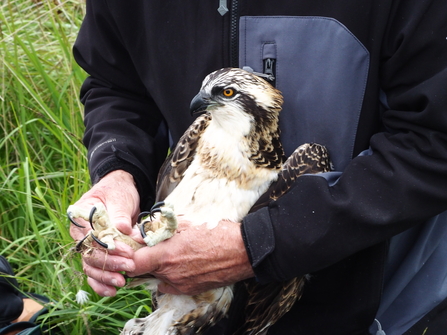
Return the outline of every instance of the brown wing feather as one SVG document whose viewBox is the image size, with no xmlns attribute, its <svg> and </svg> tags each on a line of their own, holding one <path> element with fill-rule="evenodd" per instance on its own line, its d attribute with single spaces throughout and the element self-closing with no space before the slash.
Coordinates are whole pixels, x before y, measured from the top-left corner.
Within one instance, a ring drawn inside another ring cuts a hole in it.
<svg viewBox="0 0 447 335">
<path fill-rule="evenodd" d="M 182 179 L 185 172 L 191 163 L 195 155 L 199 140 L 203 132 L 209 124 L 211 118 L 210 114 L 206 113 L 198 117 L 191 125 L 180 139 L 174 150 L 167 158 L 160 169 L 157 180 L 156 199 L 157 202 L 163 200 L 172 192 Z"/>
<path fill-rule="evenodd" d="M 266 206 L 271 200 L 276 200 L 287 192 L 298 177 L 304 174 L 314 174 L 324 172 L 328 172 L 332 170 L 332 164 L 330 161 L 328 152 L 325 146 L 314 143 L 307 143 L 298 147 L 284 163 L 276 181 L 270 187 L 258 200 L 251 209 L 250 212 L 254 212 L 261 208 Z"/>
<path fill-rule="evenodd" d="M 253 280 L 246 281 L 245 284 L 249 297 L 248 301 L 245 307 L 245 324 L 236 332 L 232 335 L 243 335 L 250 334 L 257 335 L 266 334 L 269 328 L 279 320 L 283 315 L 289 311 L 297 300 L 299 300 L 302 294 L 304 285 L 306 281 L 305 277 L 298 277 L 282 283 L 272 283 L 261 285 Z"/>
<path fill-rule="evenodd" d="M 233 335 L 239 335 L 248 334 L 259 335 L 266 334 L 268 329 L 284 315 L 295 303 L 301 297 L 306 280 L 306 276 L 298 277 L 282 283 L 271 283 L 262 285 L 253 280 L 246 281 L 245 284 L 249 297 L 245 309 L 245 324 Z M 327 150 L 324 146 L 317 144 L 304 144 L 296 149 L 289 158 L 285 162 L 276 182 L 272 184 L 268 191 L 262 196 L 252 208 L 250 212 L 253 212 L 260 208 L 265 206 L 272 200 L 276 200 L 287 192 L 295 180 L 300 176 L 304 174 L 312 173 L 312 174 L 331 171 L 332 167 Z"/>
</svg>

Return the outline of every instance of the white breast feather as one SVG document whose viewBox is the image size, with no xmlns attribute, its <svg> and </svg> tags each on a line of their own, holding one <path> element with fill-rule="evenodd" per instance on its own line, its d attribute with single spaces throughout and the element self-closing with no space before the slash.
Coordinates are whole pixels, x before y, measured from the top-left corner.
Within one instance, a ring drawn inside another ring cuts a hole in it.
<svg viewBox="0 0 447 335">
<path fill-rule="evenodd" d="M 225 177 L 216 176 L 216 172 L 208 170 L 201 165 L 201 152 L 199 151 L 179 184 L 170 195 L 166 198 L 166 202 L 174 204 L 177 215 L 182 214 L 187 219 L 198 225 L 206 222 L 210 229 L 216 227 L 219 221 L 223 219 L 240 222 L 255 202 L 268 188 L 272 181 L 276 180 L 278 172 L 270 169 L 257 168 L 248 158 L 249 147 L 244 135 L 249 132 L 250 121 L 247 115 L 232 115 L 239 118 L 237 123 L 227 118 L 229 113 L 223 114 L 218 117 L 214 117 L 214 112 L 212 121 L 202 136 L 203 146 L 210 151 L 209 155 L 219 155 L 221 168 L 228 171 L 237 171 L 238 176 L 244 175 L 252 176 L 256 173 L 256 178 L 252 178 L 242 185 L 239 179 L 230 181 Z M 234 127 L 235 123 L 239 126 Z M 225 127 L 227 122 L 229 126 Z"/>
</svg>

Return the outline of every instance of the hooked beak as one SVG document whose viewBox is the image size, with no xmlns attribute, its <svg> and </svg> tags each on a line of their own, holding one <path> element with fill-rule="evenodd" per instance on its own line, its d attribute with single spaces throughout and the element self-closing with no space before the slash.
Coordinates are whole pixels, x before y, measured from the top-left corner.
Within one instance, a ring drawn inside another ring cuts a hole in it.
<svg viewBox="0 0 447 335">
<path fill-rule="evenodd" d="M 192 99 L 190 106 L 190 113 L 191 115 L 195 115 L 204 112 L 208 108 L 209 104 L 208 99 L 205 99 L 201 91 Z"/>
</svg>

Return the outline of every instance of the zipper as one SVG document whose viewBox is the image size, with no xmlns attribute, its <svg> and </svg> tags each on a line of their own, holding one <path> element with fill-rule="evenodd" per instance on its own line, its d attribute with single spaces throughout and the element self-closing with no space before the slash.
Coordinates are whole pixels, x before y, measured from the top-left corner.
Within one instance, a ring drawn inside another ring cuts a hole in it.
<svg viewBox="0 0 447 335">
<path fill-rule="evenodd" d="M 238 0 L 231 0 L 230 21 L 230 67 L 239 67 L 238 42 L 238 38 L 239 34 L 238 35 L 239 17 L 238 4 Z"/>
<path fill-rule="evenodd" d="M 230 17 L 230 67 L 239 67 L 239 48 L 238 41 L 239 35 L 238 31 L 239 27 L 239 12 L 238 7 L 239 3 L 238 0 L 231 0 Z M 272 44 L 263 51 L 264 55 L 263 64 L 263 73 L 259 75 L 266 79 L 275 87 L 276 81 L 275 77 L 276 73 L 276 45 Z M 227 0 L 219 0 L 219 6 L 218 10 L 221 15 L 225 15 L 228 11 Z"/>
</svg>

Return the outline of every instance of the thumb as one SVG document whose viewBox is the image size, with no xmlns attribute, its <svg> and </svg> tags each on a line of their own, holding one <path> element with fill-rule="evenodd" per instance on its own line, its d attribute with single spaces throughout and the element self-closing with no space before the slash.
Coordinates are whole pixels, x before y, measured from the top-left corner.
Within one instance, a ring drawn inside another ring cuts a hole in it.
<svg viewBox="0 0 447 335">
<path fill-rule="evenodd" d="M 126 206 L 112 202 L 107 204 L 108 206 L 107 210 L 108 212 L 111 224 L 115 226 L 119 231 L 126 235 L 131 235 L 132 231 L 132 210 Z"/>
<path fill-rule="evenodd" d="M 134 252 L 133 258 L 135 265 L 135 270 L 131 272 L 126 273 L 131 277 L 137 276 L 149 273 L 156 274 L 160 267 L 160 260 L 163 253 L 163 249 L 159 246 L 161 245 L 159 244 L 152 247 L 144 247 Z"/>
<path fill-rule="evenodd" d="M 139 207 L 139 196 L 132 176 L 126 172 L 117 170 L 110 173 L 103 177 L 96 186 L 101 188 L 102 193 L 105 206 L 106 206 L 111 224 L 124 234 L 130 235 L 132 231 L 132 218 L 136 217 Z"/>
</svg>

